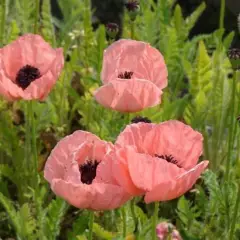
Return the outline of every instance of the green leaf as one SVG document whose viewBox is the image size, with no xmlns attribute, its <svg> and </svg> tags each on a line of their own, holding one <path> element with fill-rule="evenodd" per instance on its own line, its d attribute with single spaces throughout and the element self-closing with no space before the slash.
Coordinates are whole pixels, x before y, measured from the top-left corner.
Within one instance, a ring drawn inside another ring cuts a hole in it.
<svg viewBox="0 0 240 240">
<path fill-rule="evenodd" d="M 181 33 L 183 25 L 183 21 L 184 21 L 182 14 L 181 7 L 180 8 L 179 4 L 177 4 L 174 11 L 174 21 L 175 27 L 179 35 Z"/>
<path fill-rule="evenodd" d="M 3 176 L 7 178 L 11 181 L 16 184 L 17 182 L 16 176 L 14 170 L 11 168 L 6 164 L 0 164 L 0 177 Z"/>
</svg>

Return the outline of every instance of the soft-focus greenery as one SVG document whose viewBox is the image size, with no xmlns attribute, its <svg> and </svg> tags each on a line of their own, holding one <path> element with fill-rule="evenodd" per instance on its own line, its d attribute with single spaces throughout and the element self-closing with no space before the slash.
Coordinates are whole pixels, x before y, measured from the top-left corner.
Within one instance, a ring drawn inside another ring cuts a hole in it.
<svg viewBox="0 0 240 240">
<path fill-rule="evenodd" d="M 64 22 L 52 18 L 50 14 L 50 0 L 43 0 L 42 11 L 38 19 L 36 0 L 1 0 L 0 17 L 0 38 L 2 47 L 23 34 L 29 32 L 36 32 L 44 37 L 53 47 L 63 47 L 66 59 L 65 66 L 56 86 L 45 102 L 34 102 L 32 107 L 35 118 L 38 158 L 38 174 L 31 172 L 33 161 L 29 144 L 25 143 L 25 133 L 33 133 L 26 114 L 28 105 L 22 101 L 10 103 L 0 99 L 0 237 L 5 240 L 8 236 L 20 240 L 87 239 L 89 211 L 72 208 L 64 201 L 58 198 L 50 191 L 49 186 L 43 178 L 43 166 L 49 153 L 59 139 L 77 129 L 84 129 L 99 135 L 102 139 L 114 141 L 116 137 L 133 116 L 142 115 L 157 123 L 171 119 L 182 120 L 204 134 L 204 148 L 203 159 L 210 159 L 210 168 L 195 185 L 195 189 L 176 200 L 160 204 L 159 220 L 167 219 L 175 224 L 185 240 L 240 239 L 240 219 L 238 214 L 240 165 L 239 157 L 240 133 L 237 117 L 240 110 L 240 89 L 238 72 L 234 70 L 227 55 L 234 33 L 225 36 L 223 27 L 208 35 L 199 35 L 190 40 L 188 38 L 190 31 L 205 8 L 204 2 L 187 18 L 183 19 L 181 9 L 178 5 L 174 6 L 174 0 L 163 0 L 156 3 L 152 0 L 141 0 L 141 14 L 137 17 L 134 28 L 134 38 L 150 43 L 161 51 L 166 61 L 169 73 L 169 85 L 164 91 L 162 104 L 137 114 L 126 115 L 105 109 L 94 100 L 92 93 L 101 83 L 100 76 L 103 51 L 109 44 L 106 38 L 105 27 L 101 25 L 95 33 L 91 29 L 90 0 L 58 0 L 64 16 Z M 95 239 L 121 239 L 123 226 L 122 216 L 119 210 L 106 212 L 96 212 L 93 233 Z M 153 213 L 153 206 L 144 204 L 139 198 L 135 210 L 138 219 L 139 239 L 151 239 L 151 217 Z M 134 222 L 128 204 L 124 207 L 127 217 L 127 233 L 132 234 L 134 230 Z M 124 16 L 123 38 L 130 38 L 132 33 L 128 16 Z"/>
</svg>

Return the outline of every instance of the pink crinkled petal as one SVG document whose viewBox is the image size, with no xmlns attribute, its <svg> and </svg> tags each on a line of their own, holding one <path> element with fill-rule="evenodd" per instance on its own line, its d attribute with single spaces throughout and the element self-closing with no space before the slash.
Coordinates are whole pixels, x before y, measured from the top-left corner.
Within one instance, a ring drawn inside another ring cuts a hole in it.
<svg viewBox="0 0 240 240">
<path fill-rule="evenodd" d="M 145 191 L 150 191 L 158 185 L 164 182 L 173 180 L 179 175 L 185 172 L 185 170 L 176 166 L 175 164 L 170 163 L 163 159 L 155 157 L 145 154 L 140 154 L 136 152 L 131 149 L 127 148 L 126 150 L 127 156 L 128 167 L 131 178 L 136 187 Z"/>
<path fill-rule="evenodd" d="M 104 84 L 108 83 L 114 79 L 116 79 L 120 73 L 127 71 L 129 72 L 133 72 L 135 78 L 147 79 L 152 82 L 156 85 L 161 89 L 167 87 L 167 78 L 168 74 L 165 62 L 163 57 L 161 53 L 156 49 L 150 46 L 150 44 L 144 42 L 127 39 L 122 39 L 117 41 L 112 44 L 104 51 L 103 66 L 101 76 L 102 80 Z"/>
<path fill-rule="evenodd" d="M 198 132 L 194 130 L 189 126 L 179 121 L 174 120 L 170 120 L 156 125 L 151 131 L 149 131 L 145 137 L 144 147 L 147 149 L 148 153 L 152 155 L 154 154 L 163 155 L 171 155 L 177 160 L 177 164 L 187 170 L 190 169 L 197 164 L 198 160 L 202 153 L 203 147 L 203 136 Z"/>
<path fill-rule="evenodd" d="M 42 76 L 48 71 L 56 57 L 56 51 L 39 35 L 29 34 L 25 34 L 14 41 L 8 45 L 2 48 L 1 57 L 2 63 L 7 76 L 13 81 L 15 81 L 16 75 L 21 68 L 26 65 L 30 65 L 39 69 Z"/>
<path fill-rule="evenodd" d="M 100 141 L 100 139 L 96 136 L 95 135 L 88 132 L 82 131 L 75 131 L 73 134 L 68 136 L 64 138 L 60 141 L 58 143 L 52 151 L 46 162 L 44 172 L 44 176 L 47 181 L 51 183 L 51 182 L 54 178 L 59 179 L 57 178 L 63 179 L 67 166 L 71 162 L 72 158 L 72 153 L 78 149 L 80 145 L 87 141 L 91 141 L 95 142 L 96 141 Z"/>
<path fill-rule="evenodd" d="M 106 85 L 102 86 L 95 93 L 95 97 L 98 102 L 104 106 L 121 112 L 137 112 L 142 110 L 148 107 L 152 107 L 160 103 L 162 99 L 160 99 L 162 92 L 157 86 L 150 82 L 145 80 L 137 79 L 130 79 L 126 80 L 118 80 L 112 81 Z"/>
<path fill-rule="evenodd" d="M 90 209 L 95 210 L 107 210 L 114 209 L 119 207 L 132 197 L 126 193 L 120 186 L 108 184 L 101 183 L 97 183 L 89 185 L 85 184 L 74 184 L 71 182 L 67 182 L 63 180 L 59 179 L 53 179 L 51 186 L 52 190 L 59 196 L 66 200 L 70 204 L 78 208 Z"/>
<path fill-rule="evenodd" d="M 121 186 L 111 184 L 101 183 L 93 183 L 92 187 L 93 187 L 96 193 L 95 197 L 92 202 L 90 208 L 96 210 L 107 210 L 114 209 L 119 207 L 128 201 L 131 197 Z"/>
<path fill-rule="evenodd" d="M 160 183 L 160 184 L 150 191 L 146 193 L 145 198 L 145 202 L 148 203 L 156 201 L 166 201 L 174 199 L 178 197 L 179 197 L 185 193 L 190 190 L 200 176 L 203 171 L 205 170 L 208 165 L 209 161 L 202 161 L 202 162 L 195 166 L 195 167 L 184 173 L 179 175 L 177 178 Z"/>
<path fill-rule="evenodd" d="M 4 90 L 1 91 L 1 93 L 6 99 L 14 101 L 23 98 L 23 96 L 24 94 L 22 89 L 15 84 L 5 75 L 3 71 L 0 71 L 0 84 Z"/>
<path fill-rule="evenodd" d="M 154 128 L 155 124 L 151 123 L 147 123 L 139 122 L 141 123 L 127 125 L 125 129 L 121 132 L 117 138 L 115 145 L 118 145 L 122 147 L 129 146 L 134 146 L 138 152 L 142 153 L 146 153 L 146 149 L 143 147 L 143 143 L 145 139 L 147 133 Z"/>
<path fill-rule="evenodd" d="M 94 189 L 91 185 L 81 184 L 75 184 L 71 182 L 66 182 L 65 180 L 59 179 L 53 179 L 52 183 L 51 184 L 51 188 L 55 194 L 66 200 L 68 203 L 78 208 L 91 208 L 92 203 L 96 196 L 96 193 Z"/>
<path fill-rule="evenodd" d="M 144 195 L 144 190 L 138 188 L 134 183 L 131 177 L 128 166 L 128 162 L 126 150 L 122 148 L 114 152 L 113 157 L 115 160 L 113 164 L 112 170 L 114 178 L 115 178 L 118 184 L 119 185 L 123 187 L 128 193 L 134 196 Z"/>
<path fill-rule="evenodd" d="M 26 100 L 36 99 L 43 100 L 47 97 L 50 92 L 55 84 L 60 74 L 64 64 L 63 53 L 62 49 L 57 49 L 56 52 L 56 57 L 52 64 L 47 73 L 40 78 L 34 81 L 24 90 L 24 94 L 23 98 Z"/>
</svg>

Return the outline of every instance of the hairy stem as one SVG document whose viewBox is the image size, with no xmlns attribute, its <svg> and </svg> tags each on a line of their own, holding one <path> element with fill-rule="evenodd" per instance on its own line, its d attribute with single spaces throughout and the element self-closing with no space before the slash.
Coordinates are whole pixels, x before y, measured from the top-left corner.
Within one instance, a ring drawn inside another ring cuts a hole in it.
<svg viewBox="0 0 240 240">
<path fill-rule="evenodd" d="M 93 230 L 94 216 L 94 211 L 90 211 L 89 222 L 89 238 L 87 239 L 92 240 L 93 238 Z"/>
<path fill-rule="evenodd" d="M 1 25 L 0 42 L 1 46 L 3 46 L 4 42 L 5 29 L 6 13 L 6 0 L 2 0 L 1 3 L 2 12 Z"/>
<path fill-rule="evenodd" d="M 132 21 L 130 21 L 131 31 L 131 39 L 134 39 L 135 37 L 135 21 L 130 20 Z"/>
<path fill-rule="evenodd" d="M 130 202 L 130 206 L 132 217 L 134 221 L 135 230 L 133 231 L 137 233 L 138 231 L 138 221 L 135 211 L 135 207 L 134 209 L 135 205 L 135 199 L 133 198 Z"/>
<path fill-rule="evenodd" d="M 35 18 L 34 29 L 34 33 L 37 34 L 38 32 L 38 26 L 40 11 L 40 0 L 36 0 L 35 11 Z"/>
<path fill-rule="evenodd" d="M 240 182 L 238 185 L 238 192 L 236 201 L 233 213 L 233 217 L 231 226 L 229 236 L 229 240 L 233 240 L 234 239 L 233 237 L 235 229 L 236 223 L 237 218 L 239 209 L 240 197 Z"/>
<path fill-rule="evenodd" d="M 224 28 L 224 24 L 225 12 L 225 0 L 221 0 L 221 6 L 220 13 L 219 28 L 222 29 Z"/>
<path fill-rule="evenodd" d="M 126 216 L 125 207 L 123 206 L 121 210 L 122 214 L 123 228 L 123 238 L 127 237 L 126 236 L 127 231 L 126 226 L 127 222 L 126 224 Z"/>
<path fill-rule="evenodd" d="M 158 218 L 159 202 L 155 202 L 154 205 L 154 214 L 152 220 L 152 240 L 156 240 L 157 239 L 156 236 L 156 229 Z"/>
<path fill-rule="evenodd" d="M 237 74 L 235 71 L 232 84 L 232 98 L 230 110 L 231 118 L 229 129 L 229 133 L 228 150 L 226 166 L 225 181 L 228 181 L 229 179 L 230 166 L 232 154 L 232 150 L 234 143 L 234 133 L 235 125 L 235 113 L 234 115 L 235 109 L 235 104 L 236 86 L 236 82 Z"/>
</svg>

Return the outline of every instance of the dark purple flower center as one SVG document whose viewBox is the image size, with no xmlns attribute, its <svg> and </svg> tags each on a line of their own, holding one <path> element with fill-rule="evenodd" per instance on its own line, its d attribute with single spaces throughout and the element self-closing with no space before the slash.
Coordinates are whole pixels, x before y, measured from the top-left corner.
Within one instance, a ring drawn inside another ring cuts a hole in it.
<svg viewBox="0 0 240 240">
<path fill-rule="evenodd" d="M 108 31 L 113 31 L 111 32 L 115 31 L 118 31 L 119 29 L 119 28 L 118 24 L 114 23 L 108 23 L 106 26 L 106 27 Z"/>
<path fill-rule="evenodd" d="M 131 79 L 133 74 L 133 72 L 129 71 L 131 72 L 127 71 L 123 72 L 125 73 L 120 73 L 118 76 L 118 78 L 125 79 Z"/>
<path fill-rule="evenodd" d="M 237 60 L 240 59 L 240 49 L 236 48 L 233 48 L 229 50 L 228 53 L 228 57 L 231 59 Z"/>
<path fill-rule="evenodd" d="M 80 165 L 79 170 L 81 174 L 81 182 L 89 185 L 93 183 L 91 182 L 95 179 L 96 175 L 97 166 L 99 165 L 99 162 L 95 160 L 94 161 L 90 160 L 84 163 L 85 164 Z"/>
<path fill-rule="evenodd" d="M 166 160 L 168 162 L 176 165 L 180 168 L 182 168 L 178 163 L 178 161 L 171 155 L 161 155 L 155 154 L 155 158 L 156 157 Z"/>
<path fill-rule="evenodd" d="M 125 6 L 128 10 L 129 11 L 134 11 L 138 8 L 139 4 L 140 3 L 136 0 L 129 0 L 126 4 L 125 2 Z"/>
<path fill-rule="evenodd" d="M 138 116 L 134 117 L 131 121 L 133 123 L 137 123 L 142 122 L 147 123 L 151 123 L 151 120 L 146 117 Z"/>
<path fill-rule="evenodd" d="M 30 83 L 37 79 L 41 77 L 41 75 L 39 69 L 29 65 L 25 65 L 25 66 L 21 68 L 18 72 L 16 76 L 16 84 L 24 90 L 25 89 L 30 85 Z"/>
</svg>

